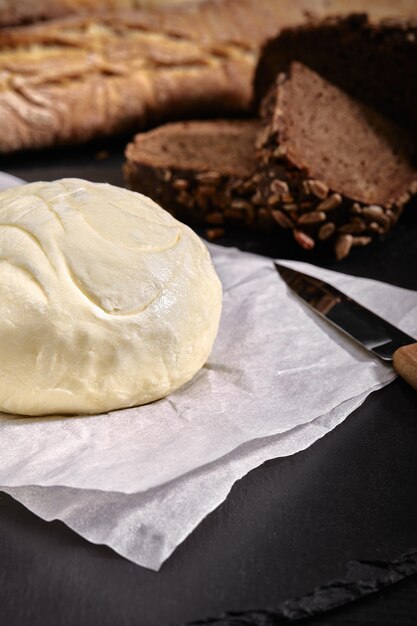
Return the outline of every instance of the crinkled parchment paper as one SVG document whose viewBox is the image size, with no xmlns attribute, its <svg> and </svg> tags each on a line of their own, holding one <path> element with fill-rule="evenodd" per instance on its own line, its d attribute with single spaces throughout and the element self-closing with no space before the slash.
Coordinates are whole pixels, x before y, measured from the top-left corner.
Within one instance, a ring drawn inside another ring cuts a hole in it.
<svg viewBox="0 0 417 626">
<path fill-rule="evenodd" d="M 391 368 L 380 362 L 318 318 L 286 288 L 269 259 L 212 245 L 210 249 L 224 289 L 223 311 L 219 334 L 209 361 L 190 383 L 167 398 L 146 406 L 94 416 L 25 418 L 2 414 L 0 418 L 0 486 L 45 520 L 59 519 L 92 542 L 107 544 L 122 555 L 143 566 L 156 570 L 204 517 L 224 500 L 235 481 L 267 459 L 293 454 L 305 448 L 334 428 L 365 400 L 368 394 L 390 382 L 395 376 Z M 326 279 L 412 335 L 417 335 L 417 293 L 369 280 L 351 277 L 297 262 L 287 262 L 291 266 Z"/>
</svg>

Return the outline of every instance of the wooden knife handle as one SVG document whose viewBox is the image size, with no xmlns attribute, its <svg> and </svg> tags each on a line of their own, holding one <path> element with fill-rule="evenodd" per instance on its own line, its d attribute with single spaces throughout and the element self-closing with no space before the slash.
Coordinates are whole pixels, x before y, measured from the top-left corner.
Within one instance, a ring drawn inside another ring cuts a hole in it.
<svg viewBox="0 0 417 626">
<path fill-rule="evenodd" d="M 393 365 L 396 372 L 409 384 L 415 389 L 417 390 L 417 343 L 415 343 L 410 345 L 399 348 L 393 355 Z"/>
</svg>

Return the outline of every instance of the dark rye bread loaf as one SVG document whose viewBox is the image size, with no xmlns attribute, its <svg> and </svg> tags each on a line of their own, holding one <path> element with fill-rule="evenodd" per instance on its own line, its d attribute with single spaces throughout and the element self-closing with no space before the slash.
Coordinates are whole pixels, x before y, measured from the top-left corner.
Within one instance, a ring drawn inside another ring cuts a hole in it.
<svg viewBox="0 0 417 626">
<path fill-rule="evenodd" d="M 347 255 L 352 246 L 364 246 L 377 235 L 384 234 L 394 225 L 404 205 L 416 189 L 417 173 L 411 161 L 412 147 L 405 133 L 393 123 L 354 99 L 306 67 L 295 62 L 287 75 L 281 75 L 262 106 L 262 128 L 255 122 L 217 122 L 173 124 L 137 136 L 127 150 L 126 176 L 130 187 L 148 195 L 186 221 L 206 222 L 209 237 L 222 234 L 224 225 L 231 221 L 255 228 L 269 229 L 276 227 L 291 229 L 297 242 L 306 249 L 330 245 L 339 260 Z"/>
<path fill-rule="evenodd" d="M 288 73 L 279 75 L 276 84 L 262 103 L 261 114 L 264 125 L 257 137 L 257 149 L 261 168 L 268 172 L 271 181 L 269 196 L 265 187 L 262 192 L 267 199 L 266 203 L 290 220 L 296 240 L 306 249 L 312 249 L 319 242 L 327 240 L 333 245 L 338 258 L 343 258 L 353 245 L 367 245 L 374 234 L 385 234 L 396 222 L 404 205 L 417 190 L 417 172 L 414 162 L 414 146 L 405 131 L 382 115 L 352 97 L 304 65 L 296 62 L 291 64 Z M 277 181 L 281 181 L 287 197 L 275 192 Z"/>
<path fill-rule="evenodd" d="M 417 20 L 387 20 L 372 24 L 365 15 L 354 15 L 344 18 L 329 18 L 321 23 L 315 20 L 299 27 L 285 29 L 277 36 L 264 45 L 255 75 L 255 99 L 258 104 L 266 94 L 280 72 L 287 72 L 292 61 L 298 61 L 308 66 L 355 97 L 407 127 L 417 136 Z"/>
</svg>

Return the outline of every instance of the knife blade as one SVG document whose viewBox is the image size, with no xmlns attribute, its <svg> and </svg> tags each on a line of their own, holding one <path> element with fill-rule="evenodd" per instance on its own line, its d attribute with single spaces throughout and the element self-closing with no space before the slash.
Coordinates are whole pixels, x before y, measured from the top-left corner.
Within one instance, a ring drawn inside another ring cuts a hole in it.
<svg viewBox="0 0 417 626">
<path fill-rule="evenodd" d="M 277 271 L 286 284 L 318 314 L 334 326 L 384 361 L 391 362 L 399 375 L 417 391 L 417 340 L 402 331 L 357 302 L 336 288 L 322 280 L 310 276 L 275 262 Z"/>
</svg>

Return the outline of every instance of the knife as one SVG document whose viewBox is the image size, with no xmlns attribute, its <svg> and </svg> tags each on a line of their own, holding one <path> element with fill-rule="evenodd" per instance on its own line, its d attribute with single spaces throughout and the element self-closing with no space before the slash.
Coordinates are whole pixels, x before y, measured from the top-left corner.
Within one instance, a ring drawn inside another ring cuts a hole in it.
<svg viewBox="0 0 417 626">
<path fill-rule="evenodd" d="M 352 299 L 342 292 L 324 281 L 275 263 L 277 271 L 286 284 L 317 313 L 344 333 L 384 361 L 392 363 L 395 370 L 404 380 L 417 390 L 417 341 Z"/>
</svg>

